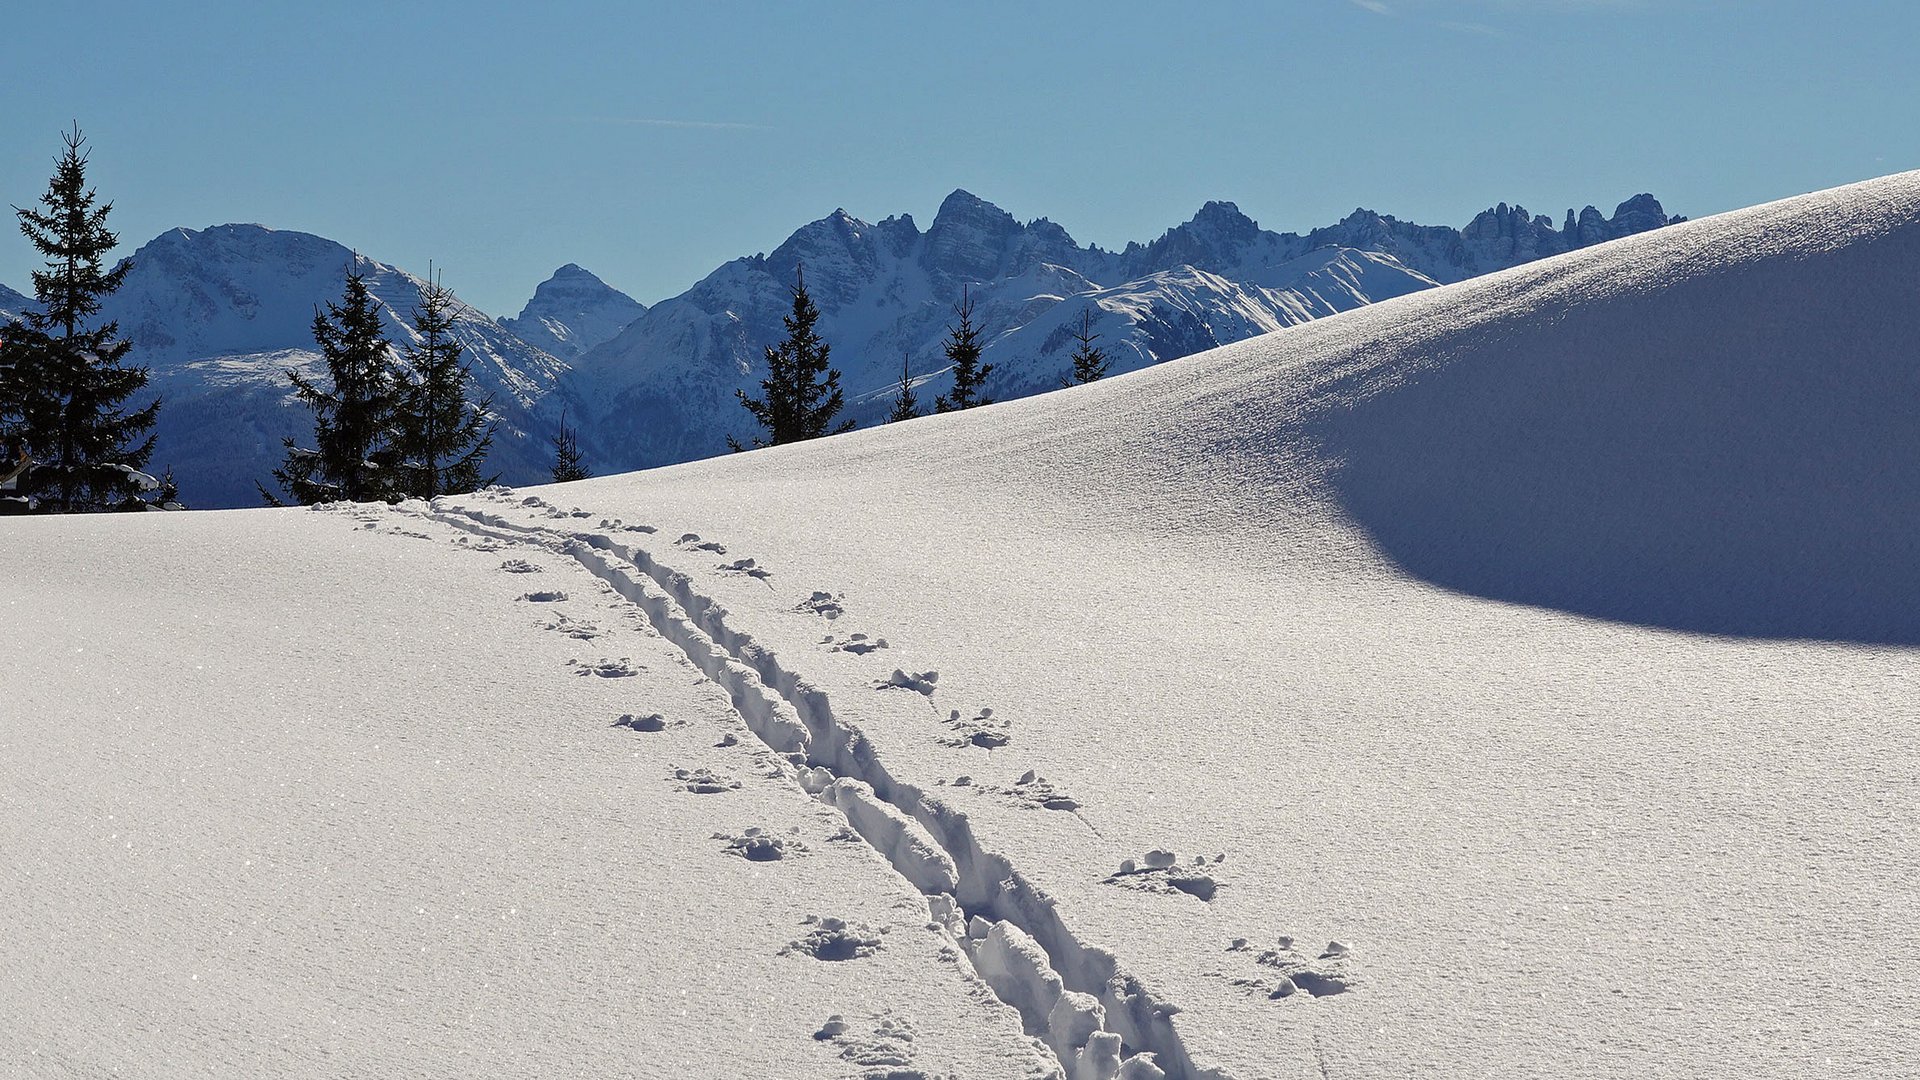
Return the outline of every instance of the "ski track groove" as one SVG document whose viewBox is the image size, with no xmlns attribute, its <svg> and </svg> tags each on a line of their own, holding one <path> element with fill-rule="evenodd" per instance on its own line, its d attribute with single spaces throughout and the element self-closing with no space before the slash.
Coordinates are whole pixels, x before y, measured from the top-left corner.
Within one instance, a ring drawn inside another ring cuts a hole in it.
<svg viewBox="0 0 1920 1080">
<path fill-rule="evenodd" d="M 954 897 L 965 916 L 985 915 L 1018 928 L 1037 943 L 1066 990 L 1094 996 L 1105 1009 L 1105 1029 L 1118 1034 L 1129 1049 L 1150 1052 L 1169 1080 L 1235 1080 L 1219 1068 L 1194 1064 L 1172 1019 L 1180 1007 L 1157 998 L 1122 968 L 1114 954 L 1077 939 L 1056 910 L 1056 902 L 1021 874 L 1006 856 L 987 850 L 975 835 L 967 815 L 886 771 L 873 744 L 858 727 L 835 717 L 826 694 L 780 664 L 774 653 L 726 623 L 726 608 L 696 591 L 692 577 L 660 563 L 648 552 L 605 535 L 522 524 L 485 510 L 435 505 L 427 510 L 405 510 L 455 529 L 496 540 L 532 544 L 569 557 L 641 611 L 659 633 L 683 651 L 699 669 L 727 692 L 736 711 L 765 746 L 781 755 L 804 752 L 809 766 L 826 769 L 837 781 L 822 792 L 802 784 L 804 790 L 845 813 L 858 835 L 919 891 L 932 897 L 947 883 L 957 888 Z M 925 873 L 911 832 L 874 836 L 876 815 L 855 813 L 860 800 L 844 797 L 848 779 L 869 788 L 880 807 L 925 830 L 953 869 L 952 876 Z M 1010 994 L 992 984 L 971 951 L 957 950 L 1004 1002 L 1022 1013 L 1025 1026 L 1049 1044 L 1049 1017 L 1034 1015 L 1034 987 L 1022 987 Z M 639 579 L 618 566 L 615 558 L 641 572 Z M 1073 1061 L 1062 1060 L 1062 1075 L 1075 1074 Z"/>
</svg>

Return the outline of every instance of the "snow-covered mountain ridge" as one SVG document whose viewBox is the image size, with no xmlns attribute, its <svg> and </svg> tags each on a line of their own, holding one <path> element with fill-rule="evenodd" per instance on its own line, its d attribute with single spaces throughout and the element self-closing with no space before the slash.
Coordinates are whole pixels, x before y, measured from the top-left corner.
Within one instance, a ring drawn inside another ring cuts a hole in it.
<svg viewBox="0 0 1920 1080">
<path fill-rule="evenodd" d="M 1364 210 L 1306 235 L 1265 231 L 1229 202 L 1209 202 L 1190 220 L 1153 241 L 1116 252 L 1078 245 L 1062 227 L 1044 218 L 1026 223 L 966 191 L 954 191 L 924 233 L 904 214 L 871 224 L 841 210 L 801 228 L 770 253 L 731 261 L 680 296 L 661 302 L 614 338 L 580 357 L 578 371 L 604 405 L 592 426 L 622 467 L 638 467 L 711 455 L 748 423 L 735 400 L 735 389 L 757 390 L 763 346 L 777 338 L 795 271 L 803 266 L 856 419 L 870 425 L 884 416 L 904 366 L 929 399 L 946 385 L 940 343 L 963 289 L 972 292 L 987 342 L 984 360 L 996 366 L 987 391 L 1001 400 L 1058 387 L 1082 313 L 1089 314 L 1117 374 L 1362 305 L 1658 227 L 1673 221 L 1650 195 L 1635 196 L 1607 217 L 1592 207 L 1568 215 L 1564 227 L 1503 203 L 1477 216 L 1465 229 L 1415 225 Z"/>
<path fill-rule="evenodd" d="M 465 308 L 458 319 L 483 390 L 494 392 L 503 427 L 490 466 L 510 483 L 539 480 L 550 463 L 548 440 L 566 411 L 597 472 L 719 454 L 727 436 L 747 428 L 735 389 L 757 390 L 764 346 L 778 338 L 795 270 L 804 265 L 856 421 L 871 425 L 885 416 L 904 365 L 923 388 L 923 408 L 945 385 L 940 343 L 961 290 L 972 292 L 994 370 L 988 393 L 1004 400 L 1057 387 L 1083 313 L 1090 315 L 1116 374 L 1494 269 L 1658 226 L 1670 220 L 1650 196 L 1636 196 L 1607 218 L 1589 206 L 1561 228 L 1503 202 L 1462 229 L 1413 225 L 1366 211 L 1304 236 L 1263 231 L 1231 203 L 1213 202 L 1156 240 L 1112 252 L 1079 244 L 1046 218 L 1024 223 L 965 191 L 955 191 L 923 233 L 907 215 L 869 224 L 841 211 L 802 227 L 769 254 L 730 261 L 684 293 L 649 309 L 572 263 L 541 284 L 518 317 L 495 320 Z M 173 467 L 187 503 L 199 507 L 252 506 L 288 435 L 303 439 L 309 419 L 288 394 L 284 368 L 312 363 L 312 312 L 340 295 L 345 266 L 360 257 L 396 342 L 404 341 L 422 280 L 315 235 L 250 224 L 171 230 L 138 249 L 127 283 L 103 310 L 135 345 L 129 361 L 152 367 L 152 391 L 164 394 L 154 468 Z M 0 314 L 31 301 L 0 291 Z"/>
<path fill-rule="evenodd" d="M 0 322 L 18 318 L 32 302 L 29 298 L 0 283 Z"/>
<path fill-rule="evenodd" d="M 357 264 L 382 308 L 387 335 L 397 347 L 412 339 L 411 319 L 424 280 L 312 234 L 241 224 L 170 231 L 139 247 L 123 287 L 108 299 L 102 311 L 133 345 L 128 361 L 149 366 L 154 376 L 146 392 L 163 396 L 153 468 L 173 467 L 187 503 L 201 508 L 257 505 L 256 481 L 271 485 L 270 470 L 283 456 L 281 437 L 310 438 L 310 414 L 292 398 L 285 370 L 318 363 L 310 328 L 316 310 L 340 298 L 348 268 Z M 491 394 L 500 424 L 488 470 L 529 481 L 544 476 L 550 449 L 546 442 L 566 401 L 562 380 L 566 364 L 520 339 L 477 310 L 462 305 L 456 313 L 454 334 L 465 344 L 478 392 Z"/>
</svg>

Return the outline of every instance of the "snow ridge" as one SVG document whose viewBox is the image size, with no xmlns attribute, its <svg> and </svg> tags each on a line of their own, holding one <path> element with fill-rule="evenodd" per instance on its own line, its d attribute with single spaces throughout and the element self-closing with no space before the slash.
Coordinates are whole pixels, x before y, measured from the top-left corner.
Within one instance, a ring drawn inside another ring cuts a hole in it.
<svg viewBox="0 0 1920 1080">
<path fill-rule="evenodd" d="M 774 653 L 728 623 L 726 608 L 696 591 L 691 577 L 660 563 L 647 552 L 600 533 L 564 531 L 516 523 L 501 515 L 437 500 L 425 516 L 452 527 L 500 541 L 534 543 L 571 558 L 638 608 L 661 635 L 681 648 L 698 668 L 727 692 L 736 710 L 763 744 L 794 761 L 802 788 L 845 813 L 856 832 L 929 899 L 930 913 L 952 933 L 984 982 L 1059 1056 L 1068 1080 L 1154 1080 L 1233 1080 L 1226 1072 L 1194 1062 L 1172 1020 L 1181 1008 L 1161 999 L 1126 972 L 1115 955 L 1079 940 L 1060 916 L 1053 900 L 977 837 L 966 814 L 887 772 L 874 745 L 857 726 L 837 718 L 825 693 L 782 664 Z M 530 495 L 520 505 L 537 508 L 548 504 Z M 1138 1052 L 1123 1062 L 1123 1046 Z"/>
</svg>

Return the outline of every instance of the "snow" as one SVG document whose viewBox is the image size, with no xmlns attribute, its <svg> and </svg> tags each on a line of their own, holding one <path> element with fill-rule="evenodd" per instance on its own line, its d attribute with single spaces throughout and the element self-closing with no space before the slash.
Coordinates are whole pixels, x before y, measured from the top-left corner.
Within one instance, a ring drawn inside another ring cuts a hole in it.
<svg viewBox="0 0 1920 1080">
<path fill-rule="evenodd" d="M 386 507 L 0 522 L 13 565 L 1 621 L 0 836 L 14 867 L 0 887 L 14 930 L 0 945 L 1 1056 L 66 1071 L 472 1074 L 531 1070 L 652 1075 L 1237 1077 L 1909 1075 L 1919 1070 L 1915 700 L 1920 459 L 1908 414 L 1920 320 L 1920 172 L 1672 227 L 1340 314 L 1088 386 L 791 447 L 566 485 Z"/>
<path fill-rule="evenodd" d="M 32 304 L 32 299 L 0 283 L 0 325 L 22 317 L 24 313 Z"/>
<path fill-rule="evenodd" d="M 285 369 L 320 370 L 310 327 L 316 311 L 340 298 L 347 268 L 357 266 L 382 306 L 384 332 L 398 349 L 415 338 L 410 322 L 425 280 L 362 256 L 331 240 L 295 231 L 238 224 L 169 231 L 137 249 L 124 286 L 105 301 L 102 318 L 115 320 L 132 346 L 126 362 L 151 368 L 152 381 L 133 402 L 162 397 L 152 465 L 161 470 L 174 465 L 184 503 L 199 508 L 260 505 L 257 483 L 274 486 L 269 472 L 283 460 L 282 438 L 309 441 L 312 415 L 292 396 Z M 454 330 L 473 372 L 476 395 L 490 392 L 499 425 L 487 466 L 510 480 L 543 479 L 550 475 L 551 449 L 546 440 L 564 409 L 581 412 L 581 403 L 565 386 L 566 363 L 527 344 L 475 309 L 457 303 Z"/>
<path fill-rule="evenodd" d="M 611 338 L 646 311 L 646 306 L 605 284 L 602 280 L 577 264 L 568 263 L 539 286 L 518 317 L 497 320 L 502 327 L 530 345 L 569 362 L 577 360 L 585 351 Z"/>
</svg>

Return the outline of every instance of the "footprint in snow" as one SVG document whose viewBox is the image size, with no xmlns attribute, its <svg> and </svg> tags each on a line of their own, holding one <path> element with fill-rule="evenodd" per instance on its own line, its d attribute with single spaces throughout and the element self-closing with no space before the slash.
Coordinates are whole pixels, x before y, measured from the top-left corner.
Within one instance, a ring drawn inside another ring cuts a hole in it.
<svg viewBox="0 0 1920 1080">
<path fill-rule="evenodd" d="M 904 689 L 913 691 L 929 698 L 933 695 L 939 675 L 937 671 L 929 671 L 917 673 L 909 673 L 896 668 L 888 678 L 874 681 L 873 689 L 880 690 Z"/>
<path fill-rule="evenodd" d="M 845 613 L 840 597 L 827 592 L 814 591 L 808 599 L 800 603 L 794 610 L 799 612 L 817 614 L 831 621 L 839 618 Z"/>
<path fill-rule="evenodd" d="M 1295 997 L 1320 998 L 1335 996 L 1355 989 L 1355 980 L 1350 970 L 1351 950 L 1345 943 L 1333 941 L 1317 956 L 1299 949 L 1291 936 L 1281 935 L 1275 947 L 1258 950 L 1244 938 L 1235 938 L 1228 947 L 1227 952 L 1249 955 L 1259 970 L 1253 977 L 1233 978 L 1231 983 L 1276 1001 Z"/>
<path fill-rule="evenodd" d="M 500 570 L 508 573 L 519 574 L 536 573 L 543 572 L 543 568 L 525 560 L 516 558 L 505 561 L 501 564 Z"/>
<path fill-rule="evenodd" d="M 781 950 L 779 955 L 804 954 L 823 961 L 842 962 L 869 956 L 881 949 L 881 936 L 887 932 L 886 928 L 874 929 L 858 923 L 850 924 L 840 918 L 808 916 L 813 929 Z"/>
<path fill-rule="evenodd" d="M 991 708 L 982 708 L 979 714 L 969 719 L 963 719 L 959 710 L 951 710 L 947 725 L 955 731 L 952 736 L 941 740 L 942 745 L 958 748 L 970 746 L 983 748 L 989 751 L 1007 745 L 1010 740 L 1010 725 L 1008 721 L 995 715 Z"/>
<path fill-rule="evenodd" d="M 861 1080 L 935 1080 L 930 1074 L 910 1067 L 914 1054 L 914 1030 L 906 1020 L 883 1014 L 868 1034 L 856 1031 L 851 1023 L 840 1014 L 832 1014 L 813 1035 L 816 1041 L 830 1043 L 837 1048 L 842 1059 L 861 1070 Z"/>
<path fill-rule="evenodd" d="M 844 637 L 826 636 L 822 638 L 820 644 L 830 646 L 830 651 L 851 653 L 857 655 L 866 655 L 889 647 L 887 640 L 883 638 L 874 639 L 860 633 L 855 633 Z"/>
<path fill-rule="evenodd" d="M 668 721 L 658 712 L 642 715 L 624 714 L 613 722 L 613 727 L 626 727 L 636 732 L 656 733 L 664 731 L 670 727 L 686 726 L 683 721 Z"/>
<path fill-rule="evenodd" d="M 797 840 L 775 836 L 758 827 L 749 827 L 739 834 L 717 833 L 712 835 L 713 839 L 727 841 L 724 852 L 755 862 L 780 861 L 791 855 L 798 855 L 807 852 L 806 846 Z M 798 832 L 797 825 L 793 831 Z"/>
<path fill-rule="evenodd" d="M 710 769 L 702 768 L 693 770 L 675 769 L 672 775 L 685 791 L 696 794 L 716 794 L 738 789 L 742 786 L 740 782 Z"/>
<path fill-rule="evenodd" d="M 622 678 L 635 676 L 645 669 L 643 665 L 636 664 L 629 658 L 623 657 L 618 659 L 602 659 L 596 662 L 584 662 L 577 660 L 567 660 L 567 666 L 576 668 L 576 675 L 583 677 L 590 676 L 597 676 L 605 678 Z"/>
<path fill-rule="evenodd" d="M 1157 849 L 1148 853 L 1139 860 L 1129 859 L 1122 862 L 1117 872 L 1105 879 L 1104 884 L 1164 895 L 1184 894 L 1210 903 L 1220 886 L 1215 877 L 1200 868 L 1224 861 L 1224 854 L 1215 855 L 1211 862 L 1204 856 L 1195 856 L 1189 866 L 1182 866 L 1174 852 Z"/>
<path fill-rule="evenodd" d="M 602 518 L 598 524 L 599 528 L 610 531 L 625 531 L 647 533 L 651 534 L 658 531 L 654 526 L 642 524 L 626 524 L 619 518 L 606 519 Z"/>
<path fill-rule="evenodd" d="M 1026 808 L 1070 812 L 1077 812 L 1081 805 L 1057 785 L 1031 770 L 1027 770 L 1011 787 L 976 783 L 968 776 L 957 777 L 952 784 L 957 787 L 972 787 L 984 793 L 1006 798 Z"/>
<path fill-rule="evenodd" d="M 555 591 L 534 591 L 523 594 L 518 600 L 537 603 L 554 603 L 567 601 L 568 596 L 565 592 Z"/>
<path fill-rule="evenodd" d="M 544 629 L 557 632 L 578 640 L 589 640 L 601 636 L 605 633 L 595 624 L 589 621 L 574 619 L 561 612 L 556 618 L 542 624 Z"/>
<path fill-rule="evenodd" d="M 748 576 L 766 582 L 772 576 L 770 572 L 757 566 L 756 561 L 751 558 L 744 558 L 717 567 L 717 572 L 724 574 Z"/>
</svg>

